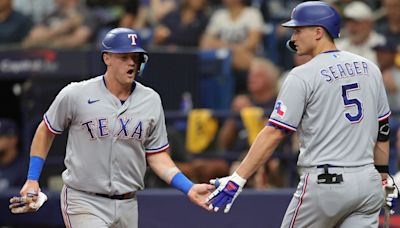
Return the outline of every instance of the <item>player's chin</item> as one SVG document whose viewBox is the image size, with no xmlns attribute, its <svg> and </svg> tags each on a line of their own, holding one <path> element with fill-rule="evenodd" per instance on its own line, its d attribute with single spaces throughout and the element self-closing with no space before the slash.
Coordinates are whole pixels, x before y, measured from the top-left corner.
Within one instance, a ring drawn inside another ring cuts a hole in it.
<svg viewBox="0 0 400 228">
<path fill-rule="evenodd" d="M 125 79 L 126 77 L 126 81 L 129 83 L 132 83 L 133 82 L 135 78 L 135 74 L 134 73 L 130 74 L 127 73 Z"/>
</svg>

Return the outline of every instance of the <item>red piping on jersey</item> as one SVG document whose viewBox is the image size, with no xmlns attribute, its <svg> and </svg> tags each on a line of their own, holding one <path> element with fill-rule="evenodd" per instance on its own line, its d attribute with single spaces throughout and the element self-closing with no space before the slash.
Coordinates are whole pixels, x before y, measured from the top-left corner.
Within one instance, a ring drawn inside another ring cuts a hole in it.
<svg viewBox="0 0 400 228">
<path fill-rule="evenodd" d="M 65 202 L 65 206 L 62 211 L 64 216 L 63 215 L 64 219 L 64 222 L 67 228 L 72 228 L 72 226 L 68 215 L 67 208 L 68 210 L 67 195 L 67 188 L 64 184 L 65 193 L 64 202 Z"/>
<path fill-rule="evenodd" d="M 290 132 L 295 132 L 296 130 L 296 129 L 285 125 L 274 120 L 270 119 L 269 118 L 268 122 L 274 125 L 285 129 L 289 131 Z"/>
<path fill-rule="evenodd" d="M 303 202 L 303 198 L 305 194 L 308 181 L 309 174 L 308 173 L 305 177 L 305 181 L 302 192 L 300 199 L 295 211 L 294 217 L 292 219 L 290 226 L 290 228 L 293 228 L 299 211 L 300 207 L 301 206 Z"/>
<path fill-rule="evenodd" d="M 146 150 L 146 156 L 150 156 L 156 154 L 157 154 L 165 152 L 169 152 L 169 145 L 168 147 L 162 150 L 154 152 L 147 152 Z"/>
<path fill-rule="evenodd" d="M 62 133 L 57 132 L 52 129 L 50 125 L 46 120 L 45 116 L 43 116 L 43 121 L 45 124 L 48 130 L 49 131 L 53 134 L 55 135 L 59 135 Z"/>
<path fill-rule="evenodd" d="M 391 113 L 391 111 L 388 112 L 388 113 L 383 116 L 379 118 L 378 119 L 379 122 L 383 121 L 384 120 L 385 120 L 390 117 Z"/>
</svg>

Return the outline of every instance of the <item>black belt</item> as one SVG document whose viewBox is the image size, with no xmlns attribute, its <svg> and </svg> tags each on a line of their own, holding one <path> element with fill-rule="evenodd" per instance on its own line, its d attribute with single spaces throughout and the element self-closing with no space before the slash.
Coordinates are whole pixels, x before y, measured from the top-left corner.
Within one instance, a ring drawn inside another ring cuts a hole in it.
<svg viewBox="0 0 400 228">
<path fill-rule="evenodd" d="M 344 166 L 338 166 L 326 164 L 324 165 L 318 165 L 317 168 L 323 168 L 327 167 L 330 168 L 344 168 Z"/>
<path fill-rule="evenodd" d="M 324 173 L 317 176 L 318 180 L 317 181 L 318 184 L 338 184 L 342 182 L 343 182 L 343 178 L 342 174 L 330 173 L 329 174 L 328 169 L 329 167 L 338 168 L 344 168 L 340 166 L 334 166 L 326 164 L 324 165 L 320 165 L 316 167 L 319 168 L 324 168 Z"/>
<path fill-rule="evenodd" d="M 136 192 L 129 192 L 124 194 L 118 195 L 110 195 L 98 193 L 92 193 L 95 195 L 111 199 L 122 200 L 135 198 L 136 196 Z"/>
</svg>

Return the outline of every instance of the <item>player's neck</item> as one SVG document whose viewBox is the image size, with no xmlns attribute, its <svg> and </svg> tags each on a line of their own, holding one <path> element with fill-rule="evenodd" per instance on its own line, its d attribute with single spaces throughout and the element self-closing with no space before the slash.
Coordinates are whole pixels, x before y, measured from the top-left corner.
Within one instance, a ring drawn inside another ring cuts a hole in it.
<svg viewBox="0 0 400 228">
<path fill-rule="evenodd" d="M 312 55 L 314 57 L 317 55 L 321 53 L 330 51 L 337 50 L 337 49 L 336 45 L 332 42 L 325 41 L 327 42 L 323 42 L 316 46 L 312 52 L 311 56 Z"/>
<path fill-rule="evenodd" d="M 105 81 L 107 89 L 116 97 L 120 100 L 127 100 L 130 95 L 132 91 L 132 84 L 127 84 L 125 85 L 120 83 L 116 80 L 111 78 L 111 76 L 106 73 L 105 77 Z"/>
</svg>

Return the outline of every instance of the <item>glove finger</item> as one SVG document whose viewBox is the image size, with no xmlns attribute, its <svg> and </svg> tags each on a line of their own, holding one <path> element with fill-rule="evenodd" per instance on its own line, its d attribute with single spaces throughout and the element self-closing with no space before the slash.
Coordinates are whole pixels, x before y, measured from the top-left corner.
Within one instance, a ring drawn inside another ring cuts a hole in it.
<svg viewBox="0 0 400 228">
<path fill-rule="evenodd" d="M 30 210 L 28 205 L 23 206 L 25 207 L 12 208 L 11 211 L 12 213 L 16 214 L 29 212 Z"/>
<path fill-rule="evenodd" d="M 212 179 L 210 180 L 210 184 L 214 185 L 217 189 L 219 187 L 221 183 L 219 179 L 220 178 L 215 178 L 217 179 Z"/>
<path fill-rule="evenodd" d="M 22 202 L 26 202 L 26 197 L 24 196 L 21 197 L 15 196 L 11 198 L 9 202 L 12 203 Z"/>
<path fill-rule="evenodd" d="M 228 195 L 222 194 L 221 194 L 222 196 L 220 200 L 215 204 L 214 205 L 214 210 L 216 213 L 219 209 L 220 208 L 224 206 L 227 201 L 228 201 L 230 197 Z"/>
<path fill-rule="evenodd" d="M 222 192 L 217 189 L 218 190 L 216 190 L 212 193 L 218 193 L 214 196 L 212 198 L 210 194 L 209 198 L 211 199 L 208 199 L 207 203 L 210 203 L 209 208 L 209 209 L 213 210 L 212 209 L 215 207 L 216 203 L 220 201 L 223 194 Z"/>
<path fill-rule="evenodd" d="M 206 203 L 210 203 L 220 192 L 220 191 L 221 190 L 217 189 L 211 193 L 207 198 Z"/>
<path fill-rule="evenodd" d="M 221 193 L 219 194 L 212 200 L 211 205 L 213 205 L 213 207 L 217 207 L 216 206 L 219 202 L 224 197 L 224 193 L 223 192 L 219 192 Z"/>
<path fill-rule="evenodd" d="M 15 202 L 17 203 L 13 203 L 9 205 L 9 209 L 21 207 L 25 206 L 27 204 L 24 202 Z"/>
<path fill-rule="evenodd" d="M 234 196 L 233 198 L 232 198 L 228 201 L 224 211 L 224 213 L 228 213 L 230 210 L 230 209 L 232 206 L 238 195 L 240 194 L 241 190 L 238 190 Z"/>
<path fill-rule="evenodd" d="M 226 205 L 225 210 L 224 208 L 224 213 L 228 213 L 230 210 L 233 202 L 231 203 Z"/>
<path fill-rule="evenodd" d="M 210 184 L 215 185 L 215 183 L 217 179 L 210 179 L 209 182 Z"/>
</svg>

